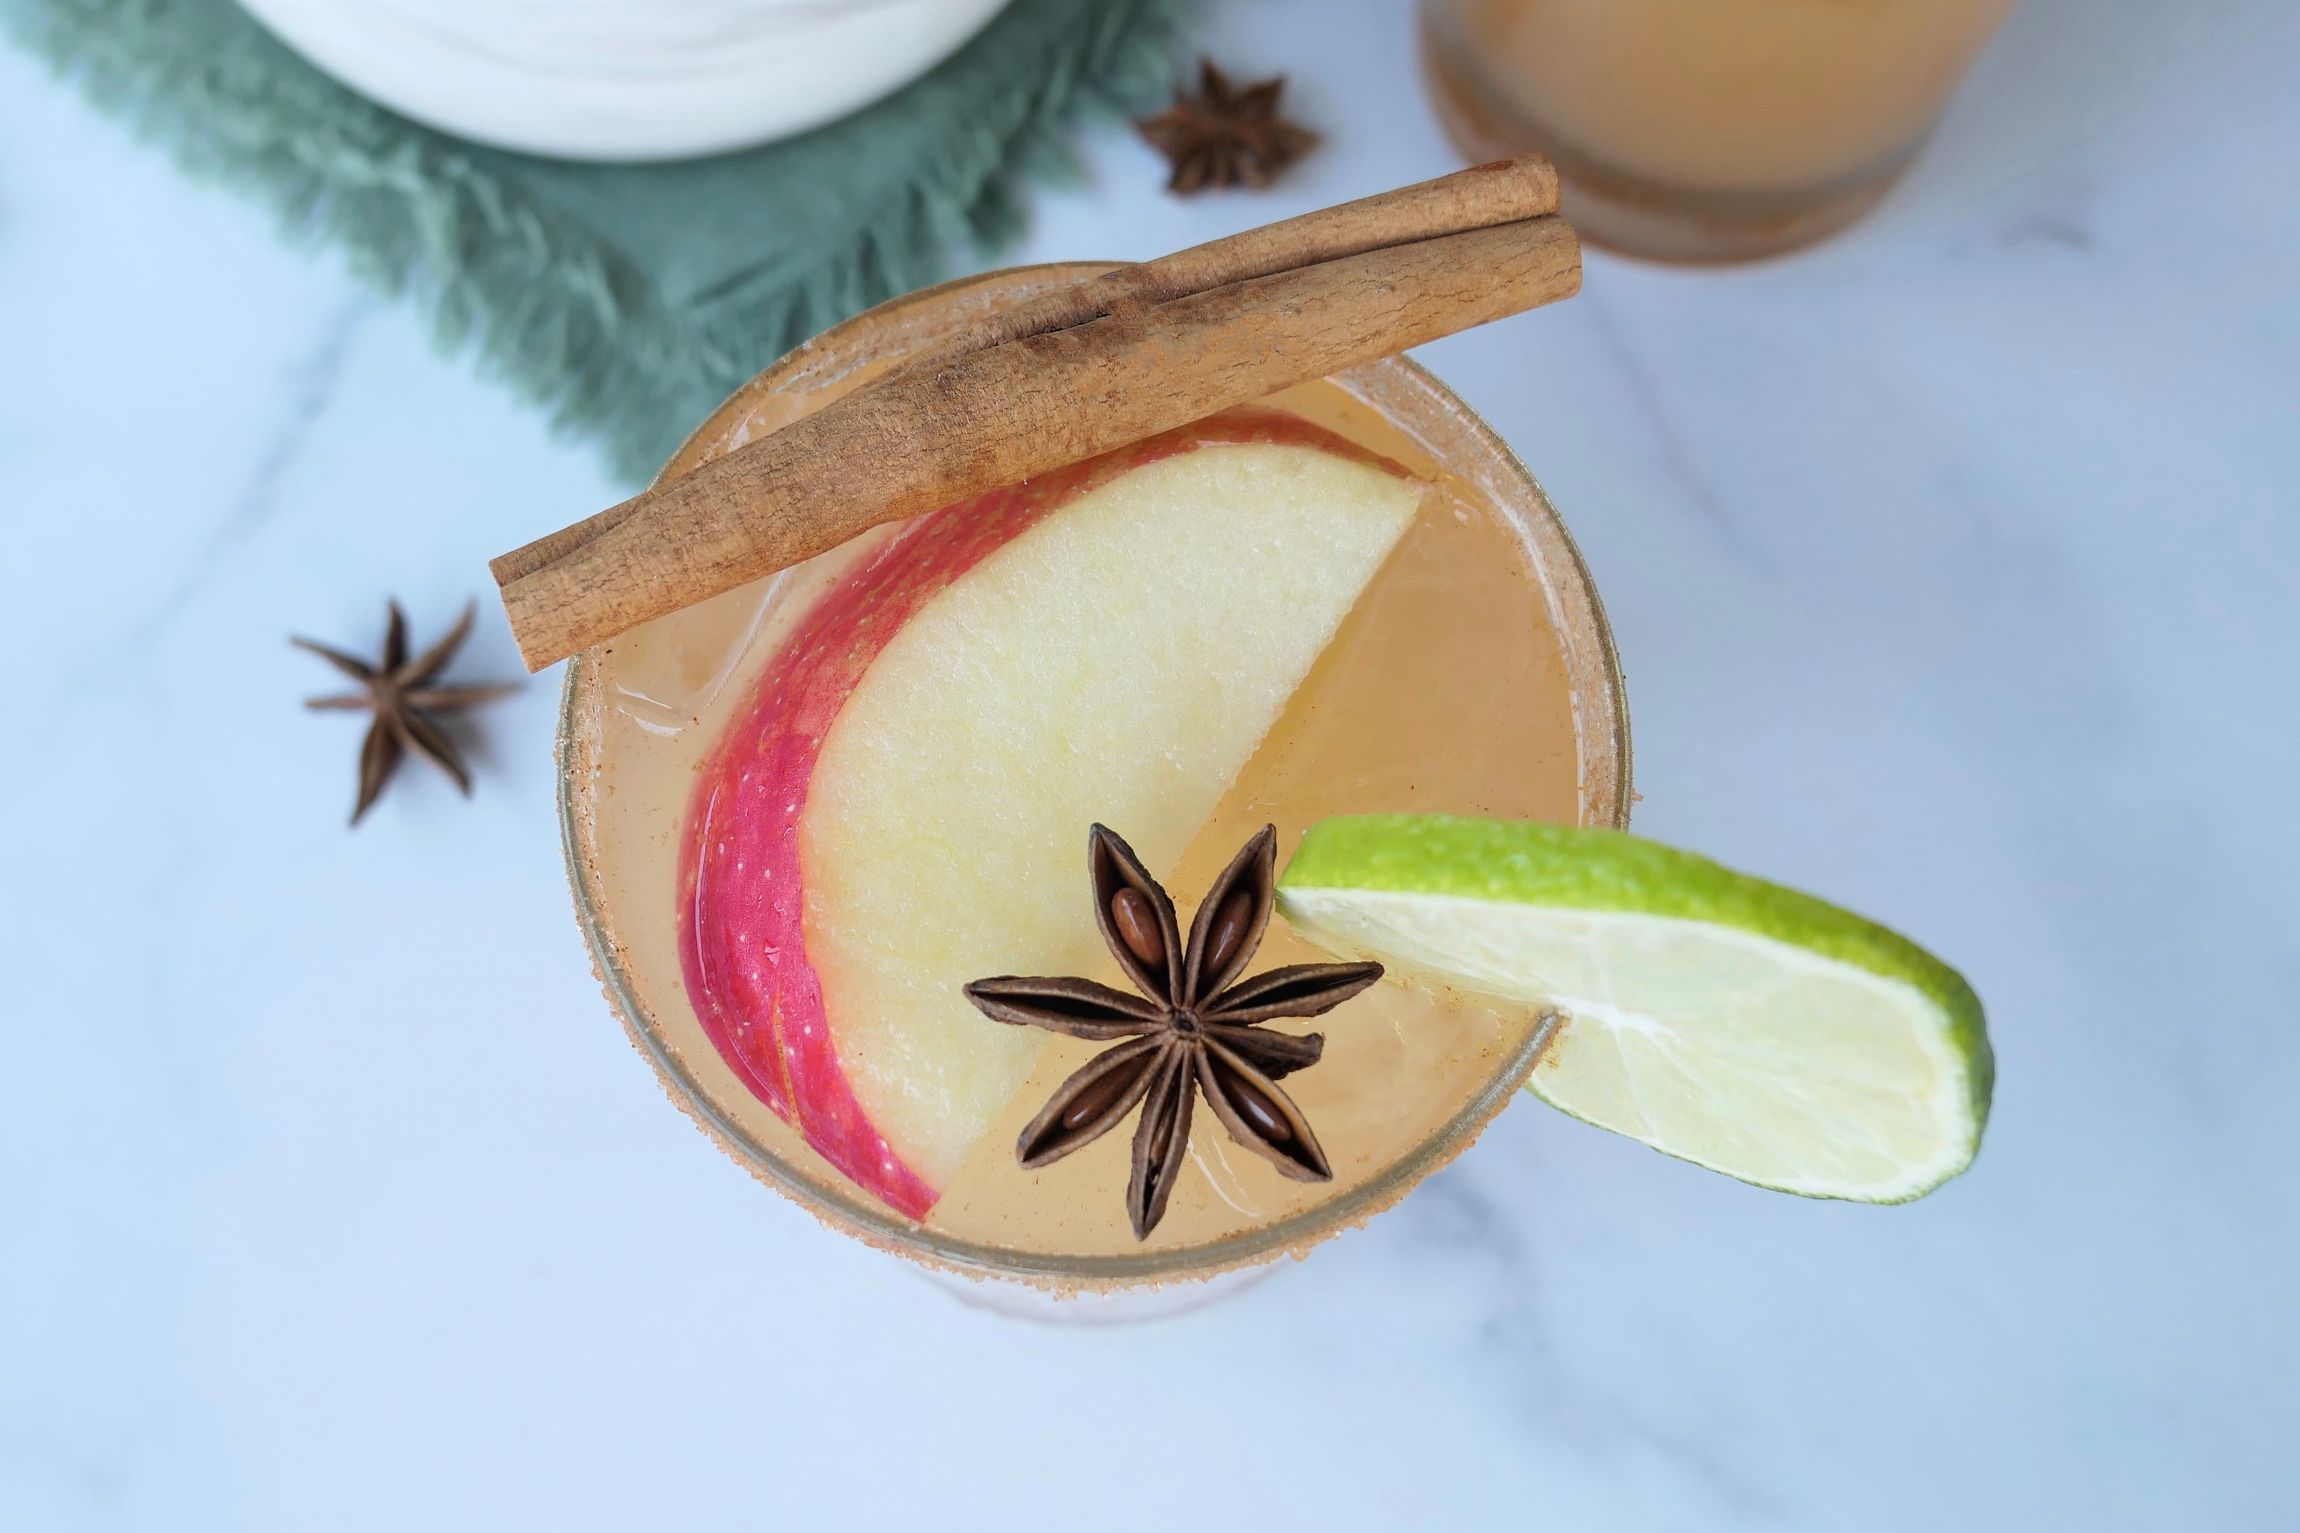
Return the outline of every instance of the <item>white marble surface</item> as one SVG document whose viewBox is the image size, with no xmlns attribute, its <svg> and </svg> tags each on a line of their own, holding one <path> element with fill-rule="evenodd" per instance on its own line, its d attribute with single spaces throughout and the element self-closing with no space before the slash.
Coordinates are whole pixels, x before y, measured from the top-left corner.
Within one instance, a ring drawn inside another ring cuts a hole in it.
<svg viewBox="0 0 2300 1533">
<path fill-rule="evenodd" d="M 0 651 L 13 678 L 0 767 L 0 1527 L 204 1529 L 1173 1526 L 1732 1528 L 2271 1528 L 2293 1516 L 2300 846 L 2291 800 L 2300 658 L 2300 201 L 2293 197 L 2300 12 L 2279 0 L 2029 0 L 1910 182 L 1874 222 L 1813 255 L 1752 271 L 1688 275 L 1595 259 L 1575 304 L 1434 346 L 1428 359 L 1524 450 L 1580 534 L 1617 623 L 1633 687 L 1644 830 L 1823 891 L 1902 925 L 1964 966 L 1990 1004 L 2002 1075 L 1991 1139 L 1973 1174 L 1920 1205 L 1883 1211 L 1768 1197 L 1524 1104 L 1400 1210 L 1211 1312 L 1125 1332 L 1040 1329 L 971 1311 L 757 1188 L 668 1106 L 600 1003 L 566 907 L 552 823 L 547 681 L 494 713 L 475 801 L 411 772 L 358 834 L 343 833 L 355 726 L 296 708 L 324 676 L 283 634 L 372 643 L 387 590 L 431 630 L 484 585 L 484 557 L 614 497 L 588 457 L 426 346 L 418 325 L 227 197 L 190 186 L 0 50 Z M 1243 66 L 1284 62 L 1331 147 L 1268 200 L 1164 201 L 1146 152 L 1114 133 L 1092 144 L 1087 188 L 1043 199 L 1024 257 L 1145 253 L 1446 166 L 1413 90 L 1403 1 L 1262 0 L 1222 13 L 1218 50 Z M 509 638 L 492 614 L 464 673 L 511 673 Z"/>
</svg>

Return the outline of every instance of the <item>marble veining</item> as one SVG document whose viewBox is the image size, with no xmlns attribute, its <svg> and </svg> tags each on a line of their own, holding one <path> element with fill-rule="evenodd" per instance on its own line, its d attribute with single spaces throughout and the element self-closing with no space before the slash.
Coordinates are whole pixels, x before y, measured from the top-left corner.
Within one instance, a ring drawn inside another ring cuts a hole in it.
<svg viewBox="0 0 2300 1533">
<path fill-rule="evenodd" d="M 1708 523 L 1710 535 L 1737 556 L 1747 560 L 1754 556 L 1720 494 L 1703 478 L 1697 457 L 1681 438 L 1660 388 L 1635 349 L 1627 341 L 1603 294 L 1590 294 L 1584 312 L 1605 344 L 1610 359 L 1649 431 L 1658 455 L 1676 484 L 1685 505 Z"/>
<path fill-rule="evenodd" d="M 362 293 L 345 297 L 323 321 L 307 346 L 286 367 L 278 394 L 283 408 L 276 421 L 263 433 L 243 481 L 212 526 L 206 541 L 191 554 L 181 578 L 168 588 L 147 615 L 130 621 L 123 657 L 132 660 L 160 636 L 185 603 L 194 598 L 217 566 L 263 527 L 279 508 L 278 488 L 285 473 L 303 451 L 313 427 L 334 401 L 359 322 L 375 307 L 376 299 Z"/>
<path fill-rule="evenodd" d="M 45 1530 L 992 1526 L 1064 1516 L 1147 1530 L 1191 1516 L 1291 1528 L 2279 1529 L 2300 1499 L 2289 1439 L 2300 1418 L 2300 1161 L 2295 722 L 2300 210 L 2274 174 L 2300 149 L 2300 14 L 2280 0 L 2027 0 L 1904 185 L 1873 220 L 1809 255 L 1742 270 L 1684 273 L 1593 257 L 1581 300 L 1429 347 L 1425 358 L 1511 440 L 1565 512 L 1602 588 L 1629 671 L 1644 831 L 1835 897 L 1908 930 L 1965 968 L 1989 1004 L 2002 1078 L 1987 1145 L 1970 1176 L 1906 1209 L 1861 1209 L 1757 1193 L 1522 1103 L 1404 1205 L 1223 1303 L 1141 1328 L 1037 1327 L 972 1309 L 754 1186 L 664 1102 L 600 1000 L 566 904 L 552 814 L 550 677 L 486 714 L 475 798 L 413 772 L 350 834 L 355 727 L 297 706 L 326 681 L 288 632 L 372 646 L 388 592 L 428 634 L 485 587 L 486 557 L 620 496 L 590 457 L 430 346 L 424 325 L 227 197 L 192 186 L 0 49 L 0 639 L 14 699 L 0 737 L 0 1527 Z M 1151 153 L 1118 130 L 1088 140 L 1084 185 L 1038 196 L 1021 260 L 1148 254 L 1441 170 L 1450 158 L 1415 96 L 1407 0 L 1218 7 L 1208 46 L 1241 69 L 1279 68 L 1328 145 L 1268 196 L 1165 200 Z M 491 615 L 460 663 L 472 679 L 517 673 L 508 635 Z"/>
</svg>

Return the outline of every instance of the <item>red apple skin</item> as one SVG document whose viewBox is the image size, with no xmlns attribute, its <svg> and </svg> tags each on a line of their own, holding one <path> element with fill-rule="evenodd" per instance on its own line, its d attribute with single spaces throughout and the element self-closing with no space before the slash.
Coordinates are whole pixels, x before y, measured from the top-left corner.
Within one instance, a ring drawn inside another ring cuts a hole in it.
<svg viewBox="0 0 2300 1533">
<path fill-rule="evenodd" d="M 1054 509 L 1114 477 L 1165 457 L 1207 445 L 1265 443 L 1307 445 L 1401 472 L 1396 466 L 1294 416 L 1265 408 L 1229 411 L 1068 468 L 920 516 L 832 585 L 803 617 L 761 674 L 751 696 L 702 767 L 684 827 L 679 878 L 681 954 L 687 994 L 708 1038 L 744 1083 L 840 1172 L 896 1211 L 922 1220 L 941 1194 L 898 1156 L 868 1119 L 840 1063 L 819 977 L 809 958 L 800 834 L 810 783 L 824 741 L 854 687 L 901 626 L 940 591 Z"/>
</svg>

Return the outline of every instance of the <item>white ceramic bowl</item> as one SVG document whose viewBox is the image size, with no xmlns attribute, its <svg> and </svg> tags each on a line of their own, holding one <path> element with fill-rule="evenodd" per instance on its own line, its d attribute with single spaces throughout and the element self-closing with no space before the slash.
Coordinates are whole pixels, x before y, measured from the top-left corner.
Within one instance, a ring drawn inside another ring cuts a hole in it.
<svg viewBox="0 0 2300 1533">
<path fill-rule="evenodd" d="M 1006 0 L 241 0 L 246 7 L 297 52 L 354 88 L 413 119 L 470 139 L 512 149 L 580 159 L 635 160 L 683 157 L 742 147 L 805 130 L 865 105 L 930 69 L 981 29 Z"/>
</svg>

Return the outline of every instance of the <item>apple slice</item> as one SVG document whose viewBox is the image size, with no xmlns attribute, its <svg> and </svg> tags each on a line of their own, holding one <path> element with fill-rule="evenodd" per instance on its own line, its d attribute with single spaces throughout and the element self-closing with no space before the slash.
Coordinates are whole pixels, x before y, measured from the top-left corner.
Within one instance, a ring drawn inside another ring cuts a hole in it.
<svg viewBox="0 0 2300 1533">
<path fill-rule="evenodd" d="M 703 770 L 688 817 L 682 856 L 682 954 L 688 994 L 713 1044 L 751 1088 L 841 1172 L 900 1212 L 919 1219 L 1032 1069 L 1045 1035 L 983 1024 L 960 987 L 990 973 L 1086 973 L 1100 948 L 1080 905 L 1088 825 L 1110 823 L 1163 875 L 1177 862 L 1413 518 L 1422 488 L 1398 468 L 1288 414 L 1252 409 L 1227 414 L 917 519 L 837 581 L 797 624 Z"/>
</svg>

